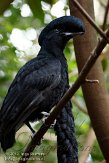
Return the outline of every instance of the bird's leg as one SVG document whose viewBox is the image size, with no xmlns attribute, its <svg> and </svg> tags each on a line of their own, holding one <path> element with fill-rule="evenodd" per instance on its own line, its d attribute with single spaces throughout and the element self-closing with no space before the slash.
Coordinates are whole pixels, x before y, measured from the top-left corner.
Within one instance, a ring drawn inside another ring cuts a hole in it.
<svg viewBox="0 0 109 163">
<path fill-rule="evenodd" d="M 35 133 L 35 131 L 31 126 L 29 122 L 24 123 L 26 124 L 31 131 L 32 132 L 32 136 L 30 137 L 33 137 Z"/>
<path fill-rule="evenodd" d="M 50 114 L 51 113 L 45 112 L 41 112 L 41 114 L 45 117 L 41 120 L 43 124 L 44 122 L 45 124 L 45 121 L 48 117 Z M 54 127 L 56 123 L 56 119 L 53 124 L 52 123 L 50 128 L 54 128 Z"/>
<path fill-rule="evenodd" d="M 31 138 L 33 138 L 36 132 L 31 126 L 29 122 L 24 123 L 26 124 L 31 131 L 32 133 Z M 43 137 L 38 143 L 37 145 L 40 145 L 43 139 Z"/>
</svg>

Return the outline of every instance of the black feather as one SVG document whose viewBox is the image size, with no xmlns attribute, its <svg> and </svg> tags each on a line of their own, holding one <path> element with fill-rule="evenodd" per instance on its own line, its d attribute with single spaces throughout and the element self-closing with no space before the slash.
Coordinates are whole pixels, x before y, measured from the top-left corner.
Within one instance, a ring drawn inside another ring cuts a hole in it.
<svg viewBox="0 0 109 163">
<path fill-rule="evenodd" d="M 2 149 L 5 151 L 9 148 L 12 147 L 15 141 L 15 134 L 18 129 L 25 123 L 35 121 L 41 118 L 41 111 L 49 112 L 52 108 L 61 98 L 69 87 L 68 72 L 67 63 L 63 53 L 64 48 L 68 40 L 76 34 L 74 33 L 79 34 L 84 32 L 84 26 L 81 20 L 78 18 L 70 16 L 65 16 L 52 21 L 52 22 L 45 27 L 45 29 L 41 33 L 39 37 L 39 44 L 41 45 L 41 49 L 37 57 L 28 62 L 20 69 L 15 78 L 10 86 L 7 94 L 2 105 L 0 113 L 0 140 Z M 74 125 L 73 118 L 71 110 L 71 103 L 69 102 L 64 109 L 58 118 L 55 128 L 57 135 L 58 144 L 61 145 L 63 150 L 58 149 L 58 161 L 61 162 L 63 161 L 71 163 L 73 159 L 77 163 L 77 145 L 76 140 L 74 134 Z M 63 144 L 67 147 L 69 146 L 68 150 L 63 149 Z"/>
<path fill-rule="evenodd" d="M 81 32 L 85 32 L 85 28 L 83 22 L 82 23 L 81 19 L 78 18 L 73 16 L 64 16 L 59 18 L 55 20 L 54 20 L 46 26 L 42 32 L 41 33 L 39 37 L 39 44 L 42 45 L 42 42 L 46 39 L 46 35 L 48 35 L 48 33 L 55 29 L 58 29 L 63 31 L 64 33 L 64 31 L 73 32 L 73 33 L 76 32 L 80 31 Z"/>
</svg>

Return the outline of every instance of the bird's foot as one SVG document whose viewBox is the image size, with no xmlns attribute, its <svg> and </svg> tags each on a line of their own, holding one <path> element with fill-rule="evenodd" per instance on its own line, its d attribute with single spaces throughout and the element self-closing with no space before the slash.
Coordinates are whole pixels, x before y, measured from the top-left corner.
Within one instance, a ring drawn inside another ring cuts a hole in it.
<svg viewBox="0 0 109 163">
<path fill-rule="evenodd" d="M 51 124 L 50 128 L 53 129 L 54 129 L 55 123 L 56 125 L 56 120 L 54 120 L 53 124 Z"/>
<path fill-rule="evenodd" d="M 31 135 L 31 140 L 33 138 L 36 133 L 37 132 L 32 132 Z"/>
<path fill-rule="evenodd" d="M 50 113 L 46 112 L 45 113 L 44 111 L 40 113 L 44 116 L 43 117 L 41 120 L 42 124 L 45 124 L 45 120 L 49 117 Z"/>
<path fill-rule="evenodd" d="M 45 117 L 47 117 L 51 114 L 47 112 L 42 111 L 44 112 L 41 112 L 41 114 Z"/>
<path fill-rule="evenodd" d="M 46 118 L 47 119 L 50 114 L 51 113 L 46 112 L 42 112 L 40 113 L 44 116 L 41 121 L 44 125 L 45 123 Z M 56 123 L 56 119 L 53 124 L 51 124 L 50 128 L 54 128 L 54 127 Z"/>
</svg>

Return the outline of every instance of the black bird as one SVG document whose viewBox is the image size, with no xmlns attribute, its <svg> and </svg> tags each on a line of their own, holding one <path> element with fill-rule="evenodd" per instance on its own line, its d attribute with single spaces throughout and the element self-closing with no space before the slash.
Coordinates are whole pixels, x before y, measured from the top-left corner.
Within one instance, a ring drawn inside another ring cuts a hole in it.
<svg viewBox="0 0 109 163">
<path fill-rule="evenodd" d="M 68 40 L 72 38 L 77 35 L 81 34 L 85 31 L 83 22 L 78 18 L 71 16 L 65 16 L 54 20 L 45 27 L 42 31 L 39 37 L 39 43 L 41 47 L 39 53 L 36 57 L 25 64 L 18 72 L 15 78 L 10 86 L 7 94 L 3 102 L 0 112 L 0 140 L 2 149 L 5 151 L 9 148 L 12 147 L 15 141 L 15 134 L 19 128 L 22 128 L 23 124 L 27 124 L 30 122 L 36 121 L 42 118 L 41 112 L 49 112 L 53 106 L 57 104 L 57 103 L 69 87 L 68 75 L 68 71 L 66 59 L 63 53 L 63 51 Z M 70 105 L 71 109 L 71 103 L 66 105 Z M 71 116 L 72 114 L 70 109 Z"/>
</svg>

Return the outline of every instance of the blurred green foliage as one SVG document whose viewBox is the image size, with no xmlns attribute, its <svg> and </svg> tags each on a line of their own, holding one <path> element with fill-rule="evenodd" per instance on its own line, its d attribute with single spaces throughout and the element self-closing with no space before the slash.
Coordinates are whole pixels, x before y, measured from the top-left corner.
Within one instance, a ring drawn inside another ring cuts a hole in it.
<svg viewBox="0 0 109 163">
<path fill-rule="evenodd" d="M 29 31 L 36 31 L 38 36 L 42 28 L 53 19 L 56 18 L 57 14 L 55 15 L 52 11 L 55 4 L 60 1 L 54 0 L 46 0 L 42 1 L 26 0 L 22 1 L 15 0 L 8 8 L 0 17 L 0 107 L 5 96 L 11 82 L 19 68 L 26 62 L 30 59 L 37 55 L 39 48 L 37 38 L 31 38 L 32 33 Z M 75 126 L 76 134 L 79 146 L 79 150 L 81 153 L 81 146 L 84 150 L 84 144 L 87 133 L 90 127 L 90 122 L 89 117 L 80 111 L 76 105 L 73 106 L 73 111 L 75 119 Z M 4 162 L 10 161 L 5 161 L 5 157 L 12 156 L 18 158 L 20 157 L 26 146 L 31 139 L 30 132 L 26 132 L 21 132 L 19 136 L 16 138 L 17 142 L 14 147 L 8 150 L 6 154 L 1 153 L 0 159 Z M 52 163 L 56 163 L 56 142 L 51 140 L 44 139 L 40 147 L 41 148 L 37 147 L 34 152 L 39 153 L 45 153 L 44 161 L 38 161 L 36 162 Z M 70 41 L 65 49 L 65 55 L 67 59 L 69 67 L 69 72 L 70 84 L 73 84 L 76 79 L 78 75 L 77 67 L 75 59 L 74 50 L 72 45 L 72 41 Z M 101 152 L 97 142 L 95 142 L 92 152 L 91 153 L 93 161 L 97 162 L 103 159 Z M 25 44 L 21 47 L 17 44 L 21 41 L 19 38 L 19 33 L 16 34 L 16 38 L 14 35 L 14 40 L 12 40 L 13 30 L 14 32 L 16 28 L 18 33 L 18 31 L 22 32 L 23 36 L 27 39 L 29 46 L 27 48 Z M 109 83 L 109 75 L 108 71 L 109 65 L 109 56 L 103 60 L 103 66 L 106 79 L 107 83 Z M 76 93 L 75 98 L 80 102 L 82 106 L 85 106 L 83 96 L 80 88 Z M 68 14 L 69 12 L 68 7 L 67 0 L 60 0 L 63 5 L 62 14 Z M 109 89 L 109 84 L 107 84 L 107 88 Z M 37 161 L 35 161 L 28 161 L 33 163 Z M 39 125 L 34 128 L 38 129 Z M 2 4 L 2 0 L 0 3 Z M 51 132 L 49 129 L 49 133 Z M 41 158 L 39 157 L 37 156 L 37 158 Z"/>
</svg>

